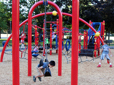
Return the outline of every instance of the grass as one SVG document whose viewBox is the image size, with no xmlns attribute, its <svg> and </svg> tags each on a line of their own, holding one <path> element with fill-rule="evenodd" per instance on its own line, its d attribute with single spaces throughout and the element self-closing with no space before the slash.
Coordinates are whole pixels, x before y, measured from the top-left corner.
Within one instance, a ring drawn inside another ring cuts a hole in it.
<svg viewBox="0 0 114 85">
<path fill-rule="evenodd" d="M 6 39 L 0 39 L 0 47 L 2 47 L 2 42 L 8 40 Z M 9 42 L 9 45 L 12 46 L 12 38 Z M 114 40 L 111 44 L 110 42 L 110 46 L 114 46 Z M 40 45 L 43 46 L 43 42 L 39 42 Z M 36 45 L 35 44 L 35 42 L 32 42 L 32 46 Z M 66 44 L 66 40 L 64 40 L 64 46 Z M 54 42 L 53 40 L 52 44 L 56 44 L 55 40 Z M 81 44 L 83 47 L 83 41 L 82 39 Z M 26 43 L 25 41 L 26 45 L 28 45 L 27 41 Z M 70 44 L 72 44 L 71 42 Z M 50 42 L 49 41 L 49 43 L 50 43 Z M 108 45 L 109 45 L 109 44 L 108 43 Z"/>
</svg>

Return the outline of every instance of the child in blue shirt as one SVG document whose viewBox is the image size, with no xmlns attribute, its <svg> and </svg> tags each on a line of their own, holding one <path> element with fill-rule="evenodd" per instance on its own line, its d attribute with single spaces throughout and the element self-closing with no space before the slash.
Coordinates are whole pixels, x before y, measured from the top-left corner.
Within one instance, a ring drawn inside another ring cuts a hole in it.
<svg viewBox="0 0 114 85">
<path fill-rule="evenodd" d="M 38 78 L 41 82 L 41 77 L 45 76 L 44 75 L 44 72 L 47 66 L 51 68 L 55 66 L 55 61 L 51 60 L 50 62 L 42 62 L 43 65 L 38 64 L 37 66 L 37 70 L 38 74 L 37 76 L 33 76 L 33 81 L 36 82 L 36 78 Z"/>
<path fill-rule="evenodd" d="M 102 59 L 103 61 L 105 56 L 107 60 L 107 63 L 110 63 L 110 67 L 112 67 L 112 65 L 110 61 L 109 52 L 111 57 L 112 56 L 111 53 L 109 46 L 107 45 L 107 41 L 104 41 L 104 45 L 102 46 L 101 53 L 102 53 L 100 59 L 99 65 L 96 67 L 101 67 L 101 66 Z"/>
</svg>

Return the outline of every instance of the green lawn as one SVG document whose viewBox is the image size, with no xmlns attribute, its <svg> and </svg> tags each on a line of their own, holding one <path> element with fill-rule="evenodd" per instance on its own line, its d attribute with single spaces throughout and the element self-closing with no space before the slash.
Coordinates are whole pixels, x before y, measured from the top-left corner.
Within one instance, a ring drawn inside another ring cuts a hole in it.
<svg viewBox="0 0 114 85">
<path fill-rule="evenodd" d="M 0 39 L 0 47 L 2 47 L 2 42 L 7 40 L 5 39 Z M 12 46 L 12 38 L 9 42 L 9 45 Z M 111 44 L 110 42 L 110 46 L 114 46 L 114 40 Z M 43 44 L 43 42 L 38 43 L 42 46 Z M 54 42 L 53 40 L 52 44 L 56 44 L 55 40 Z M 34 44 L 36 43 L 32 42 L 32 46 L 36 45 Z M 83 47 L 83 41 L 82 39 L 81 44 Z M 66 42 L 66 41 L 65 39 L 64 42 L 64 46 Z M 25 41 L 26 45 L 28 45 L 27 41 L 26 43 Z M 49 43 L 50 43 L 50 42 L 49 41 Z M 67 44 L 68 44 L 68 43 L 67 42 Z M 70 42 L 70 44 L 71 44 L 71 43 Z M 108 45 L 109 45 L 109 44 L 108 43 Z"/>
</svg>

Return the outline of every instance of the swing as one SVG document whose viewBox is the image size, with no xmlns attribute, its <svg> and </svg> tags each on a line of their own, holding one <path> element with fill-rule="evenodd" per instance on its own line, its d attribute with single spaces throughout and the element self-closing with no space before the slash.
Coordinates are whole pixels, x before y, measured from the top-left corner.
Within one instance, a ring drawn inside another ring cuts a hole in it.
<svg viewBox="0 0 114 85">
<path fill-rule="evenodd" d="M 51 76 L 51 72 L 49 67 L 47 66 L 44 72 L 44 76 L 46 77 Z"/>
<path fill-rule="evenodd" d="M 45 69 L 44 73 L 44 77 L 46 77 L 51 76 L 51 72 L 49 68 L 49 67 L 48 65 Z M 43 5 L 45 5 L 45 23 L 44 21 L 45 25 L 45 30 L 46 28 L 46 5 L 48 5 L 48 0 L 47 1 L 43 1 Z M 49 64 L 47 57 L 47 48 L 48 38 L 45 38 L 44 42 L 46 46 L 46 57 L 45 62 L 48 62 Z M 42 63 L 42 62 L 43 61 L 39 62 Z M 44 37 L 45 37 L 45 36 L 44 35 Z"/>
<path fill-rule="evenodd" d="M 51 76 L 51 72 L 49 67 L 47 66 L 44 72 L 44 76 L 46 77 Z M 48 62 L 48 59 L 45 59 L 45 62 Z"/>
<path fill-rule="evenodd" d="M 49 66 L 47 66 L 44 71 L 44 76 L 47 77 L 51 76 L 51 72 Z M 41 59 L 39 63 L 39 67 L 42 66 L 43 66 L 43 59 Z M 45 62 L 48 62 L 48 59 L 45 59 Z"/>
</svg>

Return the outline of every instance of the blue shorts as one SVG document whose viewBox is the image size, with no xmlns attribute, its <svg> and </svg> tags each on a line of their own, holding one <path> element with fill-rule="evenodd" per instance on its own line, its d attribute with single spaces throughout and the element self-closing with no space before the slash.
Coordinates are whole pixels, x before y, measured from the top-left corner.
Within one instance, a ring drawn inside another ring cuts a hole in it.
<svg viewBox="0 0 114 85">
<path fill-rule="evenodd" d="M 105 56 L 107 60 L 110 60 L 109 55 L 110 54 L 106 54 L 102 53 L 100 59 L 103 60 L 104 60 L 104 58 Z"/>
</svg>

